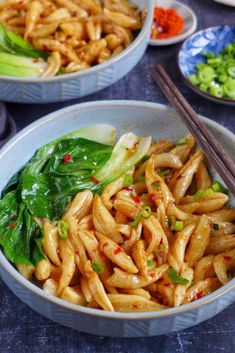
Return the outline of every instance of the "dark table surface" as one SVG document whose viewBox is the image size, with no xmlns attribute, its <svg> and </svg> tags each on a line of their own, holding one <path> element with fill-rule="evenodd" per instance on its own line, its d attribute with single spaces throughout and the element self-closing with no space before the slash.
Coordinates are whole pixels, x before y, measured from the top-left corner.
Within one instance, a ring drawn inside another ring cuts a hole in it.
<svg viewBox="0 0 235 353">
<path fill-rule="evenodd" d="M 164 353 L 221 353 L 235 353 L 235 303 L 215 317 L 195 327 L 176 333 L 152 338 L 124 339 L 98 337 L 76 332 L 67 328 L 62 327 L 46 319 L 34 312 L 18 300 L 0 280 L 0 353 L 21 353 L 25 352 L 32 353 L 73 353 L 77 352 L 84 353 L 149 353 L 153 352 Z M 57 104 L 39 105 L 7 104 L 8 108 L 15 120 L 19 129 L 21 129 L 36 119 L 48 113 L 66 106 L 79 102 L 95 100 L 116 99 L 126 99 L 143 100 L 163 103 L 167 101 L 153 82 L 148 72 L 148 64 L 162 62 L 166 65 L 173 78 L 183 93 L 197 111 L 197 112 L 218 122 L 235 132 L 235 107 L 229 107 L 209 102 L 190 91 L 180 80 L 176 67 L 176 56 L 179 46 L 157 48 L 149 48 L 142 60 L 130 74 L 113 86 L 94 95 L 81 99 Z M 235 9 L 218 4 L 211 0 L 185 0 L 181 2 L 191 5 L 197 14 L 200 28 L 235 22 Z"/>
</svg>

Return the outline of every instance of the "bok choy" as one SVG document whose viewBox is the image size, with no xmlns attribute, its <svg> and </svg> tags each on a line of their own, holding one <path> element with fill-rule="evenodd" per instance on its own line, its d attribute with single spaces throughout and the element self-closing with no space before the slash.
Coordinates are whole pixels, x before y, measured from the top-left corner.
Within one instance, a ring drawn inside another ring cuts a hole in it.
<svg viewBox="0 0 235 353">
<path fill-rule="evenodd" d="M 9 30 L 0 23 L 0 75 L 6 75 L 22 77 L 38 77 L 44 72 L 48 65 L 46 61 L 48 56 L 46 51 L 37 50 L 30 44 L 22 38 L 13 32 Z"/>
<path fill-rule="evenodd" d="M 151 143 L 151 137 L 141 138 L 131 133 L 125 134 L 120 138 L 115 147 L 113 145 L 115 134 L 115 129 L 107 125 L 95 125 L 63 136 L 40 148 L 26 166 L 9 181 L 3 193 L 3 197 L 0 201 L 0 242 L 5 254 L 10 261 L 17 264 L 36 264 L 44 257 L 41 244 L 44 233 L 37 222 L 38 218 L 48 218 L 55 221 L 65 212 L 70 202 L 77 192 L 88 189 L 95 193 L 100 193 L 108 184 L 117 179 L 137 164 L 147 153 Z"/>
</svg>

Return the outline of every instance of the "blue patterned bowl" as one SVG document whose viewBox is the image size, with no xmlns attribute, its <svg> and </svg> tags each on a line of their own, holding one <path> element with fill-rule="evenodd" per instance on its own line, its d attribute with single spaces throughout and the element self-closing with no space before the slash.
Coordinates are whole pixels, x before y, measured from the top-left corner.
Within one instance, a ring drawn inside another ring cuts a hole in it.
<svg viewBox="0 0 235 353">
<path fill-rule="evenodd" d="M 77 73 L 65 74 L 54 77 L 42 78 L 18 78 L 0 75 L 0 100 L 12 102 L 27 103 L 43 103 L 56 102 L 78 98 L 94 93 L 111 85 L 126 75 L 139 62 L 145 51 L 148 45 L 152 23 L 153 4 L 153 0 L 131 0 L 143 11 L 147 11 L 147 16 L 145 20 L 141 31 L 131 45 L 118 55 L 103 63 Z"/>
<path fill-rule="evenodd" d="M 192 74 L 196 74 L 196 66 L 197 64 L 205 62 L 205 60 L 203 56 L 203 52 L 212 52 L 217 55 L 219 55 L 220 51 L 226 46 L 235 40 L 235 25 L 225 25 L 223 26 L 213 27 L 197 32 L 184 42 L 180 51 L 178 55 L 178 65 L 183 79 L 188 86 L 197 93 L 206 98 L 219 103 L 230 105 L 235 105 L 235 100 L 225 98 L 221 98 L 215 97 L 206 92 L 201 91 L 199 88 L 191 83 L 188 78 Z"/>
<path fill-rule="evenodd" d="M 7 260 L 0 250 L 0 275 L 9 288 L 26 304 L 39 313 L 56 322 L 79 331 L 105 336 L 122 337 L 139 337 L 160 335 L 190 327 L 214 316 L 235 300 L 235 278 L 213 293 L 197 301 L 186 305 L 157 312 L 133 313 L 112 313 L 71 304 L 48 294 L 38 287 L 21 276 Z M 140 135 L 150 135 L 157 139 L 170 138 L 175 141 L 187 133 L 187 129 L 174 112 L 169 107 L 153 103 L 129 101 L 102 101 L 81 104 L 65 108 L 36 121 L 15 136 L 0 152 L 1 177 L 0 182 L 0 193 L 12 175 L 24 166 L 39 147 L 62 135 L 85 126 L 101 123 L 110 124 L 117 128 L 119 134 L 132 131 Z M 235 136 L 222 126 L 206 118 L 201 118 L 232 158 L 235 153 Z"/>
</svg>

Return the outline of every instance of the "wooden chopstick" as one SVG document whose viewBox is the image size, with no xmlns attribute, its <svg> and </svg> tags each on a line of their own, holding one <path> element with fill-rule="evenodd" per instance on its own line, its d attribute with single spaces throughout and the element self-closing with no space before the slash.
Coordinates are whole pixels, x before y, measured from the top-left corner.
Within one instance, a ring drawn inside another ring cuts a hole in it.
<svg viewBox="0 0 235 353">
<path fill-rule="evenodd" d="M 233 195 L 235 196 L 235 164 L 205 125 L 199 118 L 197 114 L 180 92 L 161 65 L 151 65 L 151 71 L 154 79 L 171 104 L 177 111 L 182 120 L 188 128 L 199 144 L 209 160 L 223 180 Z"/>
</svg>

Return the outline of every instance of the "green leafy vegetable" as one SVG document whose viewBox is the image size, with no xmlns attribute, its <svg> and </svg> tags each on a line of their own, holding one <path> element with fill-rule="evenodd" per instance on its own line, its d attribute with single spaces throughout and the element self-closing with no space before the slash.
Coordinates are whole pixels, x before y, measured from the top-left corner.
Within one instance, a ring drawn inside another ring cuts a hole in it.
<svg viewBox="0 0 235 353">
<path fill-rule="evenodd" d="M 183 277 L 179 276 L 176 270 L 172 268 L 169 268 L 167 271 L 167 273 L 173 282 L 177 284 L 183 285 L 187 285 L 189 282 L 189 280 Z"/>
</svg>

